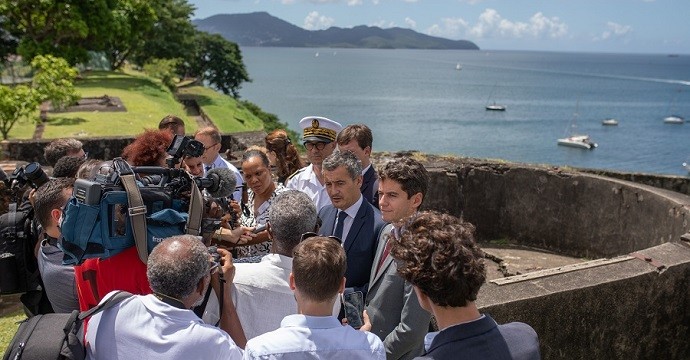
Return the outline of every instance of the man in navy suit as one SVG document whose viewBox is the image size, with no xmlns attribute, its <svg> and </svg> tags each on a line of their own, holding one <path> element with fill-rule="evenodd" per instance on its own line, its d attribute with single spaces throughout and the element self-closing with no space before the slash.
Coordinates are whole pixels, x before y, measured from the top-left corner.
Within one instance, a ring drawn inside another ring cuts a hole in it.
<svg viewBox="0 0 690 360">
<path fill-rule="evenodd" d="M 336 140 L 339 149 L 343 151 L 348 151 L 354 154 L 361 163 L 363 180 L 361 185 L 360 190 L 366 201 L 379 208 L 378 199 L 378 179 L 376 171 L 372 165 L 370 160 L 370 156 L 372 151 L 373 136 L 369 127 L 363 124 L 354 124 L 344 127 L 338 134 Z"/>
<path fill-rule="evenodd" d="M 332 204 L 324 206 L 319 212 L 319 216 L 322 221 L 322 225 L 319 231 L 320 235 L 328 236 L 332 235 L 341 239 L 347 256 L 346 287 L 361 291 L 366 294 L 371 269 L 377 246 L 377 240 L 385 224 L 379 211 L 364 199 L 360 191 L 362 181 L 361 164 L 355 155 L 349 152 L 337 150 L 324 160 L 322 166 L 326 189 Z"/>
<path fill-rule="evenodd" d="M 474 239 L 474 226 L 453 216 L 436 212 L 421 212 L 406 222 L 400 236 L 392 240 L 391 254 L 397 261 L 399 275 L 412 284 L 421 307 L 433 313 L 441 331 L 434 337 L 424 359 L 540 359 L 538 335 L 529 325 L 517 322 L 499 325 L 488 315 L 480 313 L 475 304 L 478 292 L 487 277 L 482 253 Z"/>
</svg>

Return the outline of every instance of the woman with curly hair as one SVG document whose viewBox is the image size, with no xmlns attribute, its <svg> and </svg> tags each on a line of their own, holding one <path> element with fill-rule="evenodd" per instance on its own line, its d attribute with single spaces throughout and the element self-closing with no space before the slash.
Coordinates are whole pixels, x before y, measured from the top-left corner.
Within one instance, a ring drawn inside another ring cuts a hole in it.
<svg viewBox="0 0 690 360">
<path fill-rule="evenodd" d="M 300 157 L 295 146 L 292 143 L 286 131 L 282 129 L 277 129 L 268 134 L 265 138 L 266 147 L 268 150 L 268 155 L 272 164 L 276 166 L 276 175 L 279 183 L 284 184 L 289 176 L 305 166 Z"/>
<path fill-rule="evenodd" d="M 166 151 L 173 139 L 173 135 L 169 131 L 153 130 L 145 130 L 145 132 L 136 137 L 132 143 L 125 147 L 122 153 L 122 157 L 132 166 L 157 166 L 166 167 L 166 160 L 168 156 Z"/>
</svg>

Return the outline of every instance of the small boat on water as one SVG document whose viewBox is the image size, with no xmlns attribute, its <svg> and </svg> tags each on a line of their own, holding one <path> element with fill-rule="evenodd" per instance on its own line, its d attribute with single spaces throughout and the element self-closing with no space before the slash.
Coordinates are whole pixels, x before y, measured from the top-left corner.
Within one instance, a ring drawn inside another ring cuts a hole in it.
<svg viewBox="0 0 690 360">
<path fill-rule="evenodd" d="M 671 124 L 683 124 L 684 122 L 684 118 L 678 115 L 672 115 L 664 118 L 664 123 Z"/>
<path fill-rule="evenodd" d="M 595 148 L 599 145 L 591 141 L 588 135 L 575 135 L 565 138 L 558 139 L 558 145 L 573 147 L 577 148 L 590 149 L 590 150 Z"/>
<path fill-rule="evenodd" d="M 486 110 L 493 111 L 505 111 L 506 109 L 507 108 L 503 105 L 496 104 L 495 102 L 492 104 L 490 104 L 486 106 Z"/>
<path fill-rule="evenodd" d="M 579 115 L 579 100 L 578 100 L 575 111 L 569 125 L 566 129 L 566 137 L 557 140 L 557 144 L 563 146 L 592 150 L 598 146 L 598 144 L 593 142 L 588 135 L 580 134 L 575 133 L 577 127 L 576 122 Z"/>
<path fill-rule="evenodd" d="M 462 65 L 459 63 L 457 63 L 456 66 L 456 70 L 462 70 Z"/>
<path fill-rule="evenodd" d="M 495 99 L 492 104 L 489 104 L 489 100 L 491 100 L 496 89 L 497 85 L 497 83 L 495 83 L 487 100 L 487 104 L 484 108 L 488 111 L 504 111 L 506 110 L 506 106 L 502 105 L 496 103 Z"/>
<path fill-rule="evenodd" d="M 602 121 L 602 125 L 607 126 L 616 126 L 618 125 L 618 121 L 615 119 L 611 118 L 607 118 Z"/>
</svg>

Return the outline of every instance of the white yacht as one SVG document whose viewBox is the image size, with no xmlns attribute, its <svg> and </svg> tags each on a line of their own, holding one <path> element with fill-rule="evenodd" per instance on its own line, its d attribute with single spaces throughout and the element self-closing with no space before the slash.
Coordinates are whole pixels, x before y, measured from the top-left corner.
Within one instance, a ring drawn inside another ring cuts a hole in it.
<svg viewBox="0 0 690 360">
<path fill-rule="evenodd" d="M 577 148 L 590 149 L 590 150 L 595 148 L 599 145 L 591 141 L 588 135 L 575 135 L 565 138 L 558 139 L 558 145 L 573 147 Z"/>
<path fill-rule="evenodd" d="M 616 126 L 618 125 L 618 121 L 615 119 L 611 118 L 607 118 L 602 121 L 602 125 L 607 126 Z"/>
<path fill-rule="evenodd" d="M 678 115 L 671 115 L 664 118 L 664 123 L 671 124 L 683 124 L 684 122 L 684 118 Z"/>
</svg>

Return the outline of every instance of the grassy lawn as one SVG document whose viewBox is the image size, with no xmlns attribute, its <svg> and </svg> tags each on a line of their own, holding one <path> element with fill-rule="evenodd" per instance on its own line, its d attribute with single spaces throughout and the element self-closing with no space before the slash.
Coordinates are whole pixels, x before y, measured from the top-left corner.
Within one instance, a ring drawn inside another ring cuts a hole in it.
<svg viewBox="0 0 690 360">
<path fill-rule="evenodd" d="M 26 318 L 24 313 L 20 308 L 18 310 L 10 314 L 0 317 L 0 353 L 4 353 L 6 349 L 13 337 L 19 325 L 18 322 Z"/>
<path fill-rule="evenodd" d="M 180 94 L 193 95 L 201 108 L 213 121 L 220 130 L 225 133 L 259 130 L 263 128 L 263 122 L 240 104 L 233 98 L 217 92 L 212 89 L 200 86 L 191 86 L 177 89 Z"/>
<path fill-rule="evenodd" d="M 140 74 L 116 72 L 90 72 L 74 84 L 82 97 L 94 97 L 106 95 L 120 98 L 127 112 L 73 112 L 56 114 L 50 113 L 42 138 L 110 136 L 133 135 L 141 133 L 144 129 L 157 128 L 158 123 L 166 114 L 173 114 L 182 118 L 185 122 L 187 134 L 193 133 L 197 128 L 196 120 L 187 116 L 182 104 L 177 102 L 171 92 L 158 81 Z M 232 98 L 203 87 L 196 86 L 183 89 L 186 93 L 195 95 L 199 104 L 223 133 L 263 129 L 262 121 L 243 108 L 238 108 L 238 103 Z M 32 137 L 35 128 L 34 124 L 26 122 L 15 124 L 10 134 L 10 138 L 19 139 L 28 139 Z"/>
</svg>

